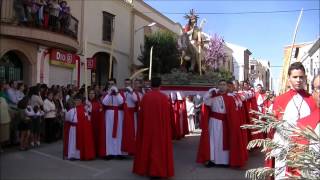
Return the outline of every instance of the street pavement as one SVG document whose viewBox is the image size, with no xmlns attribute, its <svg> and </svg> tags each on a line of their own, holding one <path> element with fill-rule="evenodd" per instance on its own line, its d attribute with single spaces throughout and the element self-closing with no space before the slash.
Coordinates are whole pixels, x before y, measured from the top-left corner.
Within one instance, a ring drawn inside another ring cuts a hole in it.
<svg viewBox="0 0 320 180">
<path fill-rule="evenodd" d="M 42 144 L 40 148 L 31 149 L 28 151 L 18 151 L 17 147 L 5 149 L 5 152 L 0 154 L 0 179 L 5 180 L 9 179 L 16 180 L 39 180 L 47 180 L 52 179 L 57 180 L 72 179 L 79 180 L 94 179 L 117 180 L 135 179 L 146 180 L 150 178 L 146 177 L 142 177 L 134 174 L 132 172 L 133 159 L 129 158 L 124 160 L 113 160 L 107 161 L 102 159 L 98 159 L 90 161 L 70 161 L 62 159 L 62 141 L 50 144 Z M 198 133 L 194 133 L 179 141 L 174 141 L 174 152 L 175 176 L 171 180 L 178 180 L 217 179 L 245 179 L 245 173 L 246 169 L 254 168 L 263 166 L 263 156 L 259 151 L 250 152 L 247 166 L 241 169 L 223 168 L 213 167 L 215 168 L 207 168 L 202 165 L 195 162 L 198 146 L 200 134 Z"/>
</svg>

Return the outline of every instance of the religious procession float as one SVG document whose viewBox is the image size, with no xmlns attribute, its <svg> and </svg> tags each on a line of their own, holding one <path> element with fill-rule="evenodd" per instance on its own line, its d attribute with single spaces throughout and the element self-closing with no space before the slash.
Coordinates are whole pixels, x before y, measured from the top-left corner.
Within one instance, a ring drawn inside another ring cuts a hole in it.
<svg viewBox="0 0 320 180">
<path fill-rule="evenodd" d="M 225 51 L 225 43 L 223 39 L 216 34 L 210 35 L 202 31 L 206 20 L 202 19 L 198 27 L 198 23 L 199 17 L 192 8 L 189 13 L 184 16 L 188 22 L 184 27 L 181 35 L 179 36 L 167 31 L 159 31 L 151 34 L 145 37 L 144 47 L 142 50 L 142 54 L 138 59 L 144 65 L 137 67 L 138 71 L 132 75 L 131 79 L 143 74 L 151 79 L 151 76 L 161 76 L 162 80 L 161 90 L 166 93 L 177 92 L 182 92 L 183 96 L 200 94 L 198 95 L 203 95 L 208 89 L 213 87 L 221 78 L 228 80 L 232 78 L 232 73 L 224 67 L 226 62 L 227 57 Z"/>
</svg>

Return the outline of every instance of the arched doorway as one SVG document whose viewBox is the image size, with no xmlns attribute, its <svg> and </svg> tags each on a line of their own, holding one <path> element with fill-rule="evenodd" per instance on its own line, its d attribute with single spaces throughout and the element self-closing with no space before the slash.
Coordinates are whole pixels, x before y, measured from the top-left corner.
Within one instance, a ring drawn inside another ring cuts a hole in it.
<svg viewBox="0 0 320 180">
<path fill-rule="evenodd" d="M 109 73 L 109 68 L 110 64 L 109 60 L 110 58 L 110 54 L 105 52 L 98 52 L 93 56 L 96 60 L 96 69 L 91 71 L 91 82 L 100 86 L 105 86 L 108 79 Z M 113 65 L 111 69 L 111 77 L 113 77 L 113 69 L 115 61 L 114 57 L 113 59 Z"/>
<path fill-rule="evenodd" d="M 0 58 L 0 80 L 3 81 L 9 82 L 10 81 L 14 81 L 23 80 L 23 61 L 17 53 L 13 51 L 10 51 L 6 53 Z"/>
</svg>

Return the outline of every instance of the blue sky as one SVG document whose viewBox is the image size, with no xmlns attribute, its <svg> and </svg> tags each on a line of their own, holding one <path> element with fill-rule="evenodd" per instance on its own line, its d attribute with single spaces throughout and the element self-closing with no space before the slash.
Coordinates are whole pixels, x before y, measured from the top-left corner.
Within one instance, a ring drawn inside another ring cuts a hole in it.
<svg viewBox="0 0 320 180">
<path fill-rule="evenodd" d="M 201 14 L 199 23 L 204 17 L 207 21 L 203 30 L 210 34 L 216 33 L 221 36 L 227 41 L 248 48 L 252 53 L 251 57 L 266 59 L 270 61 L 272 67 L 272 73 L 276 80 L 279 76 L 282 64 L 283 52 L 284 46 L 291 44 L 294 31 L 300 11 L 296 12 L 264 14 L 243 14 L 239 15 L 225 14 Z M 319 0 L 303 0 L 284 0 L 272 1 L 266 0 L 236 1 L 226 0 L 228 1 L 216 0 L 209 1 L 207 0 L 146 0 L 144 1 L 176 22 L 178 22 L 184 26 L 188 22 L 183 18 L 184 14 L 170 14 L 173 13 L 187 13 L 190 9 L 194 9 L 198 12 L 202 13 L 223 12 L 236 12 L 269 11 L 295 10 L 308 9 L 320 9 Z M 319 36 L 320 32 L 319 11 L 305 11 L 302 17 L 299 30 L 296 39 L 296 43 L 309 41 L 313 41 Z"/>
</svg>

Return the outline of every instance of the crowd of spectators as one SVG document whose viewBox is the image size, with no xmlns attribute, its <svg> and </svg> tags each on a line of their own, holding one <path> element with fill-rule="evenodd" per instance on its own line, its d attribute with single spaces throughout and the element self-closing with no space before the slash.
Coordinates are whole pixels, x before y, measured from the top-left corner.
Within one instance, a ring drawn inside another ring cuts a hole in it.
<svg viewBox="0 0 320 180">
<path fill-rule="evenodd" d="M 0 124 L 0 133 L 1 131 L 0 148 L 2 152 L 1 145 L 20 145 L 20 150 L 25 150 L 39 146 L 40 146 L 41 142 L 52 143 L 62 138 L 64 117 L 66 111 L 74 106 L 72 98 L 79 93 L 84 97 L 85 90 L 83 86 L 80 88 L 70 85 L 65 86 L 53 85 L 49 87 L 45 84 L 38 84 L 29 88 L 22 82 L 13 81 L 8 83 L 4 82 L 0 82 L 0 109 L 1 107 L 0 116 L 1 117 Z M 88 87 L 89 91 L 93 90 L 97 96 L 97 98 L 102 97 L 105 93 L 104 89 L 97 86 Z"/>
<path fill-rule="evenodd" d="M 41 28 L 56 32 L 67 34 L 71 36 L 76 37 L 75 31 L 77 27 L 71 27 L 76 25 L 75 20 L 71 14 L 71 10 L 66 1 L 62 0 L 14 0 L 14 8 L 17 20 L 19 25 L 26 26 Z"/>
</svg>

